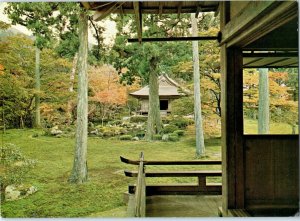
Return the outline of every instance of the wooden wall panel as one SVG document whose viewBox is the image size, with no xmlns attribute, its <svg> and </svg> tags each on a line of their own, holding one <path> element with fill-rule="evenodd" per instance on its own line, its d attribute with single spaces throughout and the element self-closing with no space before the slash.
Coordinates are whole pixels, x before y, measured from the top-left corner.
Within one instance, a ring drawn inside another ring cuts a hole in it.
<svg viewBox="0 0 300 221">
<path fill-rule="evenodd" d="M 244 135 L 245 161 L 245 208 L 251 208 L 263 206 L 268 207 L 272 207 L 297 206 L 299 198 L 299 158 L 298 135 Z"/>
</svg>

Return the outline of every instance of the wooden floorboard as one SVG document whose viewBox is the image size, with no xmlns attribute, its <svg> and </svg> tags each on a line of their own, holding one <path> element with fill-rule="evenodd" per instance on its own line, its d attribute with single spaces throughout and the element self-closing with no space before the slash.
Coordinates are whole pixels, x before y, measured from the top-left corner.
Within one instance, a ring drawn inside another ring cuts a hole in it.
<svg viewBox="0 0 300 221">
<path fill-rule="evenodd" d="M 221 195 L 212 196 L 198 195 L 194 196 L 182 195 L 173 195 L 165 196 L 167 195 L 162 196 L 158 195 L 159 196 L 151 196 L 147 197 L 146 208 L 146 217 L 218 217 L 218 207 L 220 207 L 222 203 L 221 199 Z"/>
</svg>

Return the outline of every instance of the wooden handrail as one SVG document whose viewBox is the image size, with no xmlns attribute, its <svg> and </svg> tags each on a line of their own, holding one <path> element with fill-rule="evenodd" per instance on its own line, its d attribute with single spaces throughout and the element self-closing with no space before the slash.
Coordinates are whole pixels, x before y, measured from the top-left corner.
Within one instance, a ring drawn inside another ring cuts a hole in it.
<svg viewBox="0 0 300 221">
<path fill-rule="evenodd" d="M 219 160 L 200 160 L 182 161 L 145 161 L 144 159 L 144 165 L 220 165 L 223 163 Z M 137 160 L 131 160 L 121 156 L 120 157 L 121 162 L 123 162 L 127 164 L 139 165 L 139 161 Z"/>
<path fill-rule="evenodd" d="M 137 185 L 135 195 L 135 209 L 134 216 L 137 217 L 145 217 L 146 199 L 146 194 L 145 179 L 144 162 L 144 156 L 142 151 L 141 153 L 139 167 L 138 173 L 137 176 Z"/>
<path fill-rule="evenodd" d="M 222 177 L 222 170 L 206 170 L 184 171 L 153 171 L 145 172 L 145 166 L 148 165 L 220 165 L 223 163 L 219 160 L 207 161 L 196 160 L 190 161 L 145 161 L 143 152 L 142 152 L 139 160 L 131 160 L 124 157 L 120 156 L 121 161 L 127 164 L 138 165 L 138 171 L 131 171 L 125 170 L 125 175 L 131 177 L 137 177 L 137 184 L 134 186 L 129 186 L 128 190 L 129 194 L 133 194 L 128 205 L 128 211 L 130 211 L 130 216 L 139 217 L 145 217 L 146 209 L 146 195 L 152 195 L 159 194 L 163 195 L 178 194 L 197 194 L 220 195 L 222 192 L 222 188 L 221 184 L 217 183 L 207 183 L 206 180 L 207 177 Z M 198 177 L 198 183 L 194 184 L 181 184 L 174 185 L 168 184 L 154 185 L 150 185 L 146 186 L 145 177 Z"/>
</svg>

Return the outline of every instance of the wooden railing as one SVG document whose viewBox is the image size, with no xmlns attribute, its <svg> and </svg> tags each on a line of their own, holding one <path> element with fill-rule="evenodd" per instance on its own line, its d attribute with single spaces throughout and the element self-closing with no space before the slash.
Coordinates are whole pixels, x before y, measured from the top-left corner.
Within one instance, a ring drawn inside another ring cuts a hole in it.
<svg viewBox="0 0 300 221">
<path fill-rule="evenodd" d="M 145 217 L 146 199 L 145 177 L 144 165 L 143 160 L 144 162 L 144 156 L 142 151 L 140 158 L 139 168 L 137 176 L 137 183 L 135 197 L 135 217 Z"/>
<path fill-rule="evenodd" d="M 144 172 L 145 177 L 198 177 L 198 184 L 165 184 L 149 185 L 145 186 L 147 196 L 152 195 L 188 194 L 187 195 L 193 194 L 216 195 L 220 195 L 222 192 L 222 187 L 220 183 L 210 183 L 210 184 L 206 182 L 207 177 L 221 177 L 222 175 L 221 170 L 198 170 L 194 171 L 156 171 Z M 221 161 L 204 161 L 200 160 L 186 161 L 147 161 L 143 160 L 143 167 L 147 165 L 210 165 L 221 165 Z M 122 162 L 129 164 L 138 165 L 142 162 L 140 161 L 130 160 L 120 156 Z M 140 172 L 136 171 L 131 171 L 125 170 L 125 175 L 131 177 L 139 177 Z M 136 193 L 139 187 L 139 183 L 136 185 L 129 185 L 129 193 Z M 140 165 L 139 170 L 142 169 Z"/>
<path fill-rule="evenodd" d="M 137 179 L 137 182 L 136 187 L 134 193 L 133 191 L 134 195 L 129 198 L 128 207 L 128 216 L 139 217 L 145 217 L 146 209 L 146 188 L 145 177 L 144 162 L 144 158 L 143 151 L 140 156 L 138 171 L 136 175 Z"/>
</svg>

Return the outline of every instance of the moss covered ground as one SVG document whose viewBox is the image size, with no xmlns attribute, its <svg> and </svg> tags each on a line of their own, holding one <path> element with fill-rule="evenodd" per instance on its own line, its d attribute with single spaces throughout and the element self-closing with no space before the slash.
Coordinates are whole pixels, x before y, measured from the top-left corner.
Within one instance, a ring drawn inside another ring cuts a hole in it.
<svg viewBox="0 0 300 221">
<path fill-rule="evenodd" d="M 24 155 L 38 161 L 36 166 L 30 173 L 25 182 L 34 185 L 38 188 L 38 192 L 26 198 L 15 201 L 1 203 L 1 216 L 13 218 L 21 217 L 121 217 L 125 215 L 126 205 L 123 200 L 123 193 L 127 191 L 127 184 L 136 182 L 134 178 L 125 177 L 123 173 L 123 169 L 134 169 L 137 167 L 130 165 L 126 165 L 120 162 L 119 156 L 124 156 L 131 159 L 137 159 L 142 150 L 145 156 L 145 160 L 191 160 L 195 159 L 195 141 L 194 134 L 191 127 L 186 136 L 182 138 L 177 142 L 170 142 L 156 141 L 152 142 L 138 141 L 124 141 L 109 139 L 103 139 L 95 137 L 90 137 L 88 141 L 88 182 L 80 185 L 76 185 L 68 183 L 68 178 L 72 169 L 74 145 L 74 138 L 60 138 L 41 136 L 35 136 L 44 132 L 40 130 L 29 129 L 17 130 L 18 129 L 7 130 L 2 139 L 2 143 L 13 143 L 20 147 Z M 220 138 L 214 138 L 205 140 L 206 146 L 206 156 L 202 159 L 221 159 L 221 155 Z M 193 179 L 171 178 L 148 178 L 147 183 L 158 183 L 193 182 Z M 179 169 L 178 166 L 171 166 L 165 167 L 153 166 L 149 169 Z M 247 123 L 248 131 L 255 131 L 255 124 L 250 121 Z M 220 169 L 219 165 L 204 169 Z M 220 182 L 220 178 L 210 180 L 210 182 Z M 182 168 L 181 165 L 180 170 L 189 169 L 196 169 L 191 167 Z M 284 128 L 289 129 L 287 125 L 280 125 Z"/>
</svg>

